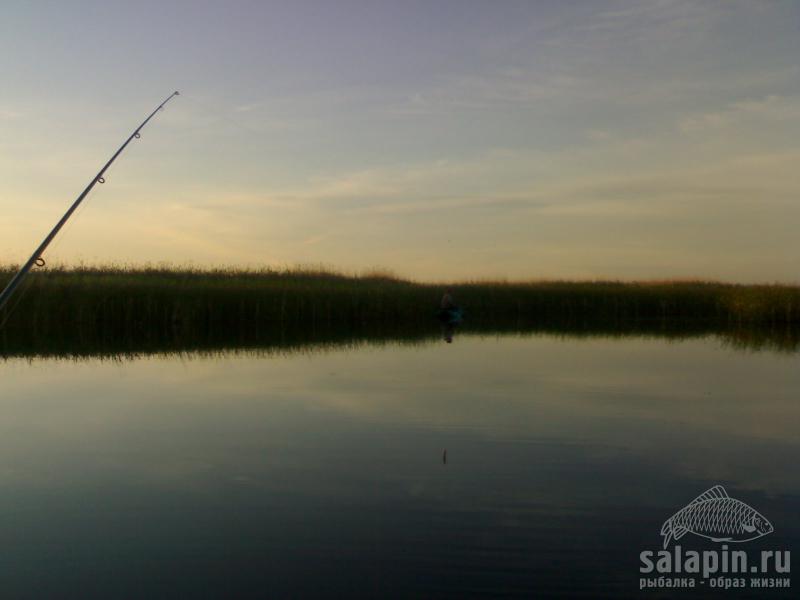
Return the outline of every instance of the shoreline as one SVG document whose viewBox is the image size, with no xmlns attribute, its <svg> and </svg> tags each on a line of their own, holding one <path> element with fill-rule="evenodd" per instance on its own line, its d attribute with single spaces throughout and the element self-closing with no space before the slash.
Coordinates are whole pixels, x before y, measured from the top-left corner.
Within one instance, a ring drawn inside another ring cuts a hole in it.
<svg viewBox="0 0 800 600">
<path fill-rule="evenodd" d="M 72 269 L 57 268 L 33 272 L 21 292 L 0 315 L 0 322 L 8 316 L 7 324 L 0 330 L 1 354 L 33 352 L 119 352 L 153 349 L 242 347 L 281 344 L 281 339 L 301 344 L 352 339 L 418 339 L 437 335 L 435 316 L 444 288 L 451 289 L 455 302 L 465 310 L 464 331 L 492 334 L 539 332 L 563 334 L 716 334 L 742 338 L 737 332 L 747 331 L 750 338 L 774 338 L 778 346 L 793 349 L 800 330 L 800 286 L 731 284 L 708 282 L 482 282 L 443 285 L 416 283 L 381 275 L 351 276 L 321 271 L 214 271 L 159 269 L 86 268 Z M 11 278 L 11 270 L 0 270 L 0 286 Z"/>
</svg>

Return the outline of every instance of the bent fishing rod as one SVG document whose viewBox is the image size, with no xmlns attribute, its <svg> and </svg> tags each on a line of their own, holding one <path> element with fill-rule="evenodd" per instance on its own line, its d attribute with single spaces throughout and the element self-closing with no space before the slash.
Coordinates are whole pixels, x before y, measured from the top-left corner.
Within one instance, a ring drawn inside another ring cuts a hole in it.
<svg viewBox="0 0 800 600">
<path fill-rule="evenodd" d="M 140 132 L 144 127 L 166 103 L 180 93 L 176 90 L 167 98 L 144 120 L 105 164 L 84 190 L 77 198 L 24 265 L 20 269 L 0 294 L 0 311 L 2 309 L 17 289 L 34 266 L 44 267 L 45 262 L 42 256 L 47 248 L 84 199 L 97 183 L 105 183 L 104 174 L 133 139 L 140 139 Z"/>
</svg>

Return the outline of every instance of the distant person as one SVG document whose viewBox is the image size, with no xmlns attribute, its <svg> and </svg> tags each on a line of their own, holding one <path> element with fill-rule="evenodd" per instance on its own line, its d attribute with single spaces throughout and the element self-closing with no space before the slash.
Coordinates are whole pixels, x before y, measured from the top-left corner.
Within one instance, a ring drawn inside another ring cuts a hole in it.
<svg viewBox="0 0 800 600">
<path fill-rule="evenodd" d="M 448 343 L 452 343 L 453 339 L 453 335 L 456 328 L 461 321 L 462 317 L 461 309 L 457 306 L 454 300 L 450 289 L 446 289 L 440 303 L 440 308 L 438 312 L 438 319 L 441 321 L 443 330 L 443 339 Z"/>
<path fill-rule="evenodd" d="M 456 308 L 455 302 L 452 297 L 451 290 L 447 289 L 444 294 L 441 300 L 440 306 L 441 310 L 450 310 Z"/>
</svg>

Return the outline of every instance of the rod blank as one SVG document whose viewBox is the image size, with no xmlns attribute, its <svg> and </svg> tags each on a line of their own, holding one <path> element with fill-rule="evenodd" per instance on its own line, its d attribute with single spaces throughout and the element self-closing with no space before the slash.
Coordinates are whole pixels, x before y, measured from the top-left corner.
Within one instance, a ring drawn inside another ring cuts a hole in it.
<svg viewBox="0 0 800 600">
<path fill-rule="evenodd" d="M 0 311 L 3 308 L 28 274 L 34 265 L 44 266 L 45 262 L 42 256 L 47 248 L 84 199 L 96 184 L 105 182 L 103 175 L 134 138 L 140 138 L 140 131 L 165 104 L 175 96 L 179 95 L 179 91 L 175 91 L 160 104 L 135 130 L 105 164 L 74 202 L 37 248 L 28 260 L 19 270 L 0 294 Z"/>
</svg>

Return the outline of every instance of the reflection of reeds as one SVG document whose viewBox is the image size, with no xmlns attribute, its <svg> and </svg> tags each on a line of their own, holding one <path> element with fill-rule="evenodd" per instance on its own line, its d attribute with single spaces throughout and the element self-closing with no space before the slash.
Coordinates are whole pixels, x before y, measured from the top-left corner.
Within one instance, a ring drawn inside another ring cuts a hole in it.
<svg viewBox="0 0 800 600">
<path fill-rule="evenodd" d="M 0 334 L 4 349 L 38 346 L 67 348 L 111 347 L 151 349 L 249 346 L 266 339 L 297 343 L 354 338 L 411 338 L 428 336 L 443 286 L 414 283 L 379 274 L 357 277 L 319 271 L 203 271 L 160 269 L 83 268 L 79 269 L 51 269 L 30 275 L 23 297 Z M 785 339 L 778 346 L 792 348 L 800 325 L 800 287 L 771 285 L 752 286 L 697 282 L 620 283 L 616 282 L 556 282 L 502 283 L 482 282 L 449 285 L 467 315 L 465 327 L 478 332 L 524 331 L 687 334 L 754 331 L 758 334 L 736 334 L 734 344 L 750 339 Z M 12 276 L 12 269 L 0 270 L 0 286 Z"/>
</svg>

